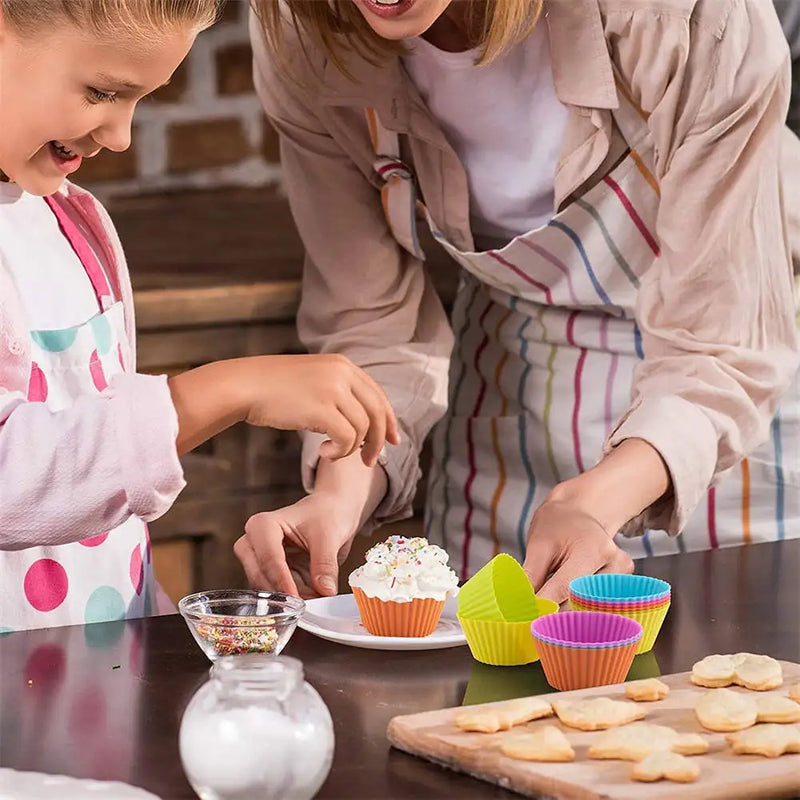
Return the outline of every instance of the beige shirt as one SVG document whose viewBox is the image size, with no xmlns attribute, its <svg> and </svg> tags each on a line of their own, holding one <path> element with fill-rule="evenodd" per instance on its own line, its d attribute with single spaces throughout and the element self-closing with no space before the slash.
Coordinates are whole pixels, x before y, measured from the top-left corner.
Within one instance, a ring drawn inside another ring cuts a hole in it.
<svg viewBox="0 0 800 800">
<path fill-rule="evenodd" d="M 557 96 L 570 112 L 555 179 L 556 210 L 598 182 L 627 150 L 611 119 L 618 102 L 612 64 L 646 115 L 657 152 L 654 168 L 662 193 L 656 233 L 663 253 L 642 281 L 636 314 L 646 356 L 635 374 L 631 407 L 608 441 L 609 447 L 630 436 L 669 444 L 673 495 L 638 519 L 632 528 L 663 527 L 677 534 L 709 484 L 767 438 L 769 422 L 799 363 L 790 251 L 800 266 L 800 142 L 784 125 L 790 89 L 788 48 L 770 0 L 546 0 L 543 24 L 548 24 Z M 403 440 L 384 460 L 391 486 L 377 514 L 379 521 L 408 515 L 419 474 L 418 456 L 422 441 L 446 408 L 448 364 L 454 335 L 423 266 L 394 242 L 383 216 L 364 108 L 375 107 L 384 126 L 399 132 L 430 214 L 449 241 L 462 250 L 472 250 L 466 173 L 396 57 L 377 67 L 354 55 L 347 64 L 352 80 L 317 52 L 308 63 L 295 36 L 288 31 L 286 63 L 276 63 L 253 22 L 256 88 L 280 138 L 285 185 L 307 254 L 298 324 L 301 339 L 312 351 L 341 352 L 368 370 L 386 390 L 401 421 Z M 310 488 L 319 440 L 311 435 L 304 445 L 304 477 Z"/>
</svg>

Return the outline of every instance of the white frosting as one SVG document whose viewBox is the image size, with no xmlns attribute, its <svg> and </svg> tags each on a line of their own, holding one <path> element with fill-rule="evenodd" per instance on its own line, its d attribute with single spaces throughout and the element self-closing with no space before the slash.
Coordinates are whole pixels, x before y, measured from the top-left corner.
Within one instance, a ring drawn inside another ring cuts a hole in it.
<svg viewBox="0 0 800 800">
<path fill-rule="evenodd" d="M 366 563 L 354 570 L 349 577 L 350 586 L 364 591 L 366 595 L 385 601 L 406 602 L 416 599 L 429 599 L 444 600 L 448 595 L 455 596 L 458 592 L 458 579 L 454 571 L 448 567 L 448 554 L 440 547 L 429 544 L 425 537 L 409 538 L 391 535 L 386 541 L 371 548 L 366 555 Z"/>
</svg>

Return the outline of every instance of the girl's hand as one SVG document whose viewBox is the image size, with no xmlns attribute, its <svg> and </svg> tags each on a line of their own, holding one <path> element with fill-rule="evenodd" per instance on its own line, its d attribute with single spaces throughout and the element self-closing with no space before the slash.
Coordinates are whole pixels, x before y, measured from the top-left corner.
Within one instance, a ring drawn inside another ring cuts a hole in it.
<svg viewBox="0 0 800 800">
<path fill-rule="evenodd" d="M 325 434 L 331 439 L 321 446 L 320 457 L 335 459 L 346 457 L 360 448 L 363 461 L 367 466 L 374 466 L 386 441 L 395 444 L 399 443 L 398 425 L 389 401 L 380 386 L 365 372 L 344 356 L 332 355 L 282 355 L 243 360 L 248 401 L 245 419 L 250 424 L 288 430 L 307 430 Z"/>
<path fill-rule="evenodd" d="M 612 534 L 607 531 L 600 522 L 572 503 L 555 500 L 546 500 L 535 513 L 529 532 L 526 555 L 523 566 L 528 574 L 537 593 L 560 604 L 567 599 L 569 582 L 576 577 L 602 572 L 632 573 L 634 564 L 629 556 L 614 543 Z"/>
<path fill-rule="evenodd" d="M 239 421 L 286 430 L 307 430 L 325 434 L 331 439 L 322 445 L 319 456 L 329 459 L 341 459 L 361 449 L 361 458 L 367 466 L 374 466 L 386 441 L 392 444 L 399 444 L 398 425 L 389 401 L 380 387 L 368 374 L 341 355 L 282 355 L 243 358 L 211 363 L 170 378 L 169 384 L 178 419 L 177 449 L 180 455 Z"/>
</svg>

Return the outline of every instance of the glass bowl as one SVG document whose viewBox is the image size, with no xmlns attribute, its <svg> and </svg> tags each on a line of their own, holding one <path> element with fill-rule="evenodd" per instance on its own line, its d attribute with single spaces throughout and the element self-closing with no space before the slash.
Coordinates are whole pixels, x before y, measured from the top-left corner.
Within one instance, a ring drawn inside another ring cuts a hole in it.
<svg viewBox="0 0 800 800">
<path fill-rule="evenodd" d="M 212 590 L 186 596 L 179 601 L 178 608 L 198 644 L 209 659 L 215 661 L 222 656 L 258 653 L 280 654 L 290 639 L 305 608 L 305 603 L 301 598 L 279 592 L 264 592 L 252 590 Z"/>
</svg>

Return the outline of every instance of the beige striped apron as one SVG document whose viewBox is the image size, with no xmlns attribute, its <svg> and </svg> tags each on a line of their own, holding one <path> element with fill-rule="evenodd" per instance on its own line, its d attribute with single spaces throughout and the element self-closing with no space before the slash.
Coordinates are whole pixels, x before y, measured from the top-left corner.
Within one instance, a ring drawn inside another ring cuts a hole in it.
<svg viewBox="0 0 800 800">
<path fill-rule="evenodd" d="M 640 279 L 660 255 L 654 229 L 660 202 L 659 186 L 653 173 L 654 145 L 644 118 L 624 91 L 619 91 L 620 106 L 613 116 L 630 149 L 626 158 L 598 183 L 541 227 L 518 236 L 500 249 L 465 253 L 447 241 L 415 192 L 414 175 L 400 159 L 399 135 L 385 128 L 373 108 L 366 113 L 376 155 L 375 169 L 383 179 L 382 198 L 387 219 L 398 244 L 422 258 L 415 228 L 415 207 L 423 212 L 434 236 L 464 270 L 451 320 L 457 341 L 451 361 L 448 412 L 434 432 L 434 453 L 426 513 L 426 536 L 447 548 L 454 569 L 465 579 L 501 550 L 522 559 L 533 513 L 553 486 L 591 467 L 599 459 L 603 442 L 630 404 L 633 370 L 644 354 L 634 312 Z M 710 489 L 678 538 L 654 530 L 634 539 L 617 535 L 617 543 L 635 558 L 800 536 L 800 383 L 798 377 L 771 425 L 771 438 Z"/>
</svg>

